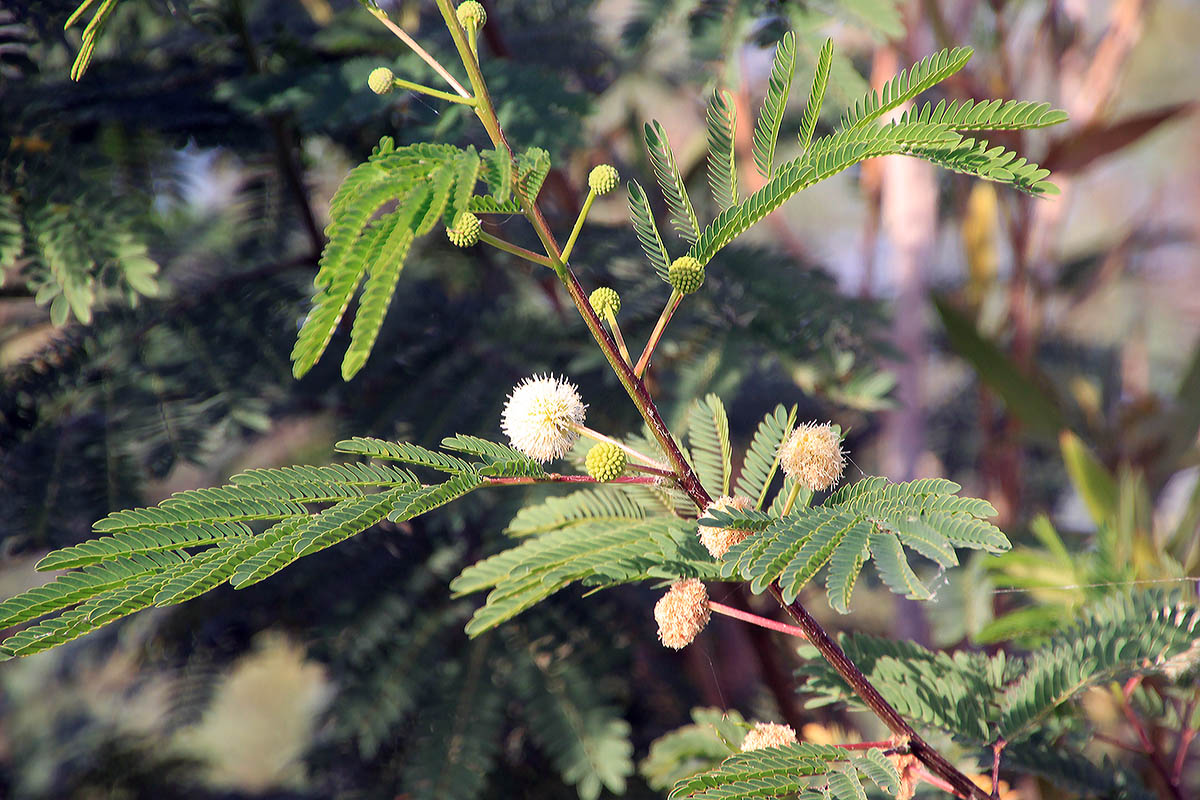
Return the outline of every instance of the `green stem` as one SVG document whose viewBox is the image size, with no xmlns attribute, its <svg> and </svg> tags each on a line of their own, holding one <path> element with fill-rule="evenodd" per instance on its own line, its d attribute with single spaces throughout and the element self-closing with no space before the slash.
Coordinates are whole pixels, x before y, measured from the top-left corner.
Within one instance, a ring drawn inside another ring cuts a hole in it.
<svg viewBox="0 0 1200 800">
<path fill-rule="evenodd" d="M 418 44 L 407 32 L 390 20 L 387 14 L 380 9 L 368 7 L 367 10 L 432 68 L 463 98 L 468 98 L 472 97 L 466 90 L 449 72 L 446 68 Z"/>
<path fill-rule="evenodd" d="M 544 267 L 555 268 L 555 263 L 546 257 L 501 239 L 485 232 L 480 230 L 479 240 L 493 247 Z"/>
<path fill-rule="evenodd" d="M 682 300 L 683 295 L 677 290 L 673 289 L 671 294 L 641 355 L 634 370 L 635 375 L 640 379 L 644 374 L 655 349 L 661 338 L 670 319 Z"/>
<path fill-rule="evenodd" d="M 567 241 L 563 249 L 561 258 L 564 263 L 568 262 L 579 234 L 589 213 L 596 196 L 595 191 L 589 188 L 588 194 Z"/>
<path fill-rule="evenodd" d="M 447 101 L 474 107 L 475 103 L 475 99 L 468 97 L 465 98 L 458 95 L 443 91 L 404 79 L 394 77 L 393 82 L 394 86 L 414 91 Z"/>
<path fill-rule="evenodd" d="M 608 323 L 613 336 L 620 352 L 626 363 L 632 363 L 624 340 L 614 313 L 610 309 L 605 313 L 605 318 Z"/>
<path fill-rule="evenodd" d="M 801 488 L 799 481 L 794 481 L 782 511 L 781 516 L 786 516 L 790 513 Z"/>
</svg>

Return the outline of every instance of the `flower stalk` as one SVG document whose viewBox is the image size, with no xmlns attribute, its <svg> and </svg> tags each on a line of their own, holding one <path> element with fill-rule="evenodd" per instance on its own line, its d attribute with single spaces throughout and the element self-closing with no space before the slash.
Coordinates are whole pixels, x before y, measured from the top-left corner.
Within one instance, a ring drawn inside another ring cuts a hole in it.
<svg viewBox="0 0 1200 800">
<path fill-rule="evenodd" d="M 710 600 L 709 606 L 713 612 L 755 625 L 759 627 L 803 639 L 807 639 L 807 636 L 801 628 L 764 617 Z"/>
<path fill-rule="evenodd" d="M 544 256 L 506 241 L 482 230 L 479 234 L 479 240 L 497 249 L 508 253 L 541 266 L 553 269 L 555 265 L 551 260 Z"/>
<path fill-rule="evenodd" d="M 659 343 L 667 325 L 684 296 L 680 291 L 673 289 L 666 303 L 646 344 L 634 370 L 634 374 L 639 379 L 643 377 L 654 351 Z"/>
</svg>

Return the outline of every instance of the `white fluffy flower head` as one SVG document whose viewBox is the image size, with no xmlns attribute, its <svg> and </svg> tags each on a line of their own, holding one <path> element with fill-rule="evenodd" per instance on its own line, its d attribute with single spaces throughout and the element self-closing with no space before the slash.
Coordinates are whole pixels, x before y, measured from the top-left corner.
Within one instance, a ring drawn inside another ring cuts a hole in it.
<svg viewBox="0 0 1200 800">
<path fill-rule="evenodd" d="M 824 491 L 835 485 L 843 475 L 845 464 L 845 456 L 841 448 L 841 438 L 831 424 L 806 423 L 798 426 L 780 448 L 779 453 L 781 467 L 788 476 L 799 482 L 802 487 L 815 491 Z"/>
<path fill-rule="evenodd" d="M 743 741 L 741 750 L 745 752 L 772 747 L 780 747 L 797 742 L 797 737 L 795 732 L 790 726 L 776 723 L 756 723 L 753 729 L 747 733 Z"/>
<path fill-rule="evenodd" d="M 515 449 L 543 463 L 564 455 L 573 447 L 579 436 L 576 426 L 583 425 L 586 408 L 575 386 L 567 381 L 550 375 L 529 377 L 516 386 L 509 398 L 502 415 L 502 429 Z"/>
</svg>

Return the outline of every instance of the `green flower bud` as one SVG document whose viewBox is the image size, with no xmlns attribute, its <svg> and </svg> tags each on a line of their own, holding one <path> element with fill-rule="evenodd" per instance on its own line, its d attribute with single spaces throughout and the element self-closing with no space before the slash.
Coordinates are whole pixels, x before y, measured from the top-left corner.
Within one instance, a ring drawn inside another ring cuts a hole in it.
<svg viewBox="0 0 1200 800">
<path fill-rule="evenodd" d="M 619 313 L 621 306 L 621 301 L 617 292 L 609 287 L 600 287 L 593 291 L 589 297 L 589 301 L 596 314 L 604 320 L 609 312 L 615 317 Z"/>
<path fill-rule="evenodd" d="M 477 30 L 483 27 L 486 22 L 487 17 L 485 9 L 480 3 L 473 0 L 468 0 L 459 5 L 456 10 L 456 14 L 459 22 L 464 28 Z"/>
<path fill-rule="evenodd" d="M 378 67 L 370 73 L 367 83 L 372 92 L 381 95 L 390 93 L 393 89 L 394 74 L 388 67 Z"/>
<path fill-rule="evenodd" d="M 453 227 L 447 228 L 447 235 L 452 244 L 459 247 L 470 247 L 478 242 L 481 228 L 480 219 L 469 211 L 459 214 Z"/>
<path fill-rule="evenodd" d="M 675 260 L 670 266 L 668 272 L 668 279 L 674 289 L 685 295 L 692 293 L 699 289 L 705 279 L 705 268 L 698 260 L 689 256 L 683 256 Z"/>
<path fill-rule="evenodd" d="M 608 482 L 620 477 L 624 474 L 627 464 L 627 457 L 623 450 L 614 444 L 602 442 L 592 447 L 586 457 L 585 464 L 588 475 L 597 481 Z"/>
<path fill-rule="evenodd" d="M 619 172 L 612 166 L 605 163 L 592 169 L 588 177 L 589 188 L 597 195 L 604 195 L 617 187 L 619 182 Z"/>
</svg>

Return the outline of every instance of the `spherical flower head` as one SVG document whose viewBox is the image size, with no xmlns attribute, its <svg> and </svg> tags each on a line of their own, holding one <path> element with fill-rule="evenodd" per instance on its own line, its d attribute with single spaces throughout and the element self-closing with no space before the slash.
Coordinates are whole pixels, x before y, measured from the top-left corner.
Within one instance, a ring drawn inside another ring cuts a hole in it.
<svg viewBox="0 0 1200 800">
<path fill-rule="evenodd" d="M 790 726 L 776 723 L 756 723 L 753 729 L 744 736 L 741 749 L 745 752 L 772 747 L 779 747 L 798 742 L 795 732 Z"/>
<path fill-rule="evenodd" d="M 619 313 L 621 306 L 621 301 L 617 292 L 609 287 L 600 287 L 593 291 L 589 297 L 590 304 L 597 315 L 604 319 L 610 311 L 614 317 Z"/>
<path fill-rule="evenodd" d="M 481 224 L 479 218 L 470 212 L 464 212 L 459 214 L 453 226 L 447 229 L 447 236 L 451 243 L 458 247 L 467 247 L 472 246 L 478 242 L 481 229 Z"/>
<path fill-rule="evenodd" d="M 707 624 L 711 615 L 706 588 L 700 580 L 692 578 L 675 582 L 668 591 L 655 605 L 654 615 L 659 627 L 658 636 L 663 645 L 678 650 L 691 643 L 695 637 Z"/>
<path fill-rule="evenodd" d="M 390 93 L 394 87 L 394 74 L 388 67 L 379 67 L 371 71 L 369 75 L 367 83 L 371 91 L 377 94 L 381 95 Z"/>
<path fill-rule="evenodd" d="M 798 426 L 780 448 L 780 464 L 785 473 L 805 488 L 815 491 L 823 491 L 835 485 L 842 476 L 845 465 L 845 457 L 841 449 L 840 437 L 830 424 L 807 423 Z"/>
<path fill-rule="evenodd" d="M 749 537 L 753 531 L 705 526 L 701 525 L 698 529 L 700 541 L 714 558 L 720 559 L 732 546 L 737 544 Z M 753 502 L 748 498 L 740 496 L 734 497 L 722 496 L 707 507 L 704 513 L 705 517 L 713 511 L 736 510 L 748 510 L 753 506 Z"/>
<path fill-rule="evenodd" d="M 543 463 L 565 455 L 580 437 L 576 427 L 584 423 L 586 409 L 575 386 L 565 380 L 546 375 L 528 378 L 517 386 L 509 397 L 502 416 L 502 429 L 515 449 Z"/>
<path fill-rule="evenodd" d="M 624 474 L 627 464 L 627 457 L 624 451 L 617 445 L 605 442 L 601 442 L 592 447 L 586 456 L 585 463 L 587 474 L 594 479 L 601 482 L 608 482 L 620 477 Z"/>
<path fill-rule="evenodd" d="M 670 266 L 668 272 L 668 280 L 674 289 L 684 295 L 692 293 L 699 289 L 705 279 L 705 268 L 696 258 L 684 256 L 675 260 Z"/>
<path fill-rule="evenodd" d="M 485 9 L 480 3 L 473 0 L 468 0 L 459 5 L 456 10 L 456 15 L 460 24 L 467 29 L 473 28 L 477 30 L 482 27 L 486 22 L 487 17 Z"/>
<path fill-rule="evenodd" d="M 589 189 L 597 195 L 603 195 L 614 190 L 619 185 L 619 174 L 615 167 L 607 164 L 601 164 L 592 169 L 588 177 Z"/>
</svg>

